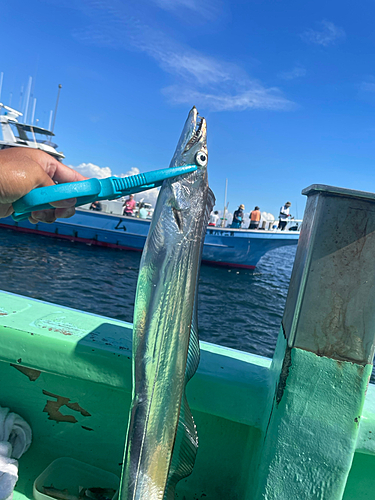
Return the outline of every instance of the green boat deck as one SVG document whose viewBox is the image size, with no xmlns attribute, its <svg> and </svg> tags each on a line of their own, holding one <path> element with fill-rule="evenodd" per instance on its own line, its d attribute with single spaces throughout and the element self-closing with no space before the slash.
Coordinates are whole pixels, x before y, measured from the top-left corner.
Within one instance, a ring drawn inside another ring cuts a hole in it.
<svg viewBox="0 0 375 500">
<path fill-rule="evenodd" d="M 0 291 L 1 378 L 2 384 L 0 404 L 21 415 L 31 426 L 34 439 L 30 448 L 20 460 L 18 481 L 14 495 L 15 500 L 33 497 L 32 489 L 34 480 L 54 459 L 61 457 L 71 457 L 114 473 L 120 477 L 131 392 L 131 324 L 125 323 Z M 268 404 L 268 396 L 272 382 L 272 360 L 246 353 L 201 342 L 201 362 L 197 373 L 188 386 L 188 399 L 199 431 L 199 450 L 193 474 L 179 484 L 176 497 L 182 499 L 231 500 L 253 498 L 259 451 L 264 435 L 263 416 Z M 361 500 L 373 498 L 375 487 L 375 476 L 371 473 L 375 465 L 375 386 L 370 384 L 367 393 L 355 456 L 344 496 L 345 500 Z"/>
</svg>

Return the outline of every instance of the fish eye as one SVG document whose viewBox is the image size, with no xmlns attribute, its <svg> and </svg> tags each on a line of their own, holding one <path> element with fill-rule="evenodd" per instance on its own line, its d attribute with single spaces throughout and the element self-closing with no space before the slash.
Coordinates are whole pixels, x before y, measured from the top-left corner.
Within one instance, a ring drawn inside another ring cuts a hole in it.
<svg viewBox="0 0 375 500">
<path fill-rule="evenodd" d="M 195 156 L 195 163 L 199 166 L 203 167 L 207 165 L 208 157 L 206 152 L 202 150 L 200 151 L 198 151 Z"/>
</svg>

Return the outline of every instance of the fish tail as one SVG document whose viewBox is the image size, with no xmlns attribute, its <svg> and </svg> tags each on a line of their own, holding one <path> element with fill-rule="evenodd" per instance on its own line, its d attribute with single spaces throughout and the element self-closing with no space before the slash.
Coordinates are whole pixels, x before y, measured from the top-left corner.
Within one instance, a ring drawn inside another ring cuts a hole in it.
<svg viewBox="0 0 375 500">
<path fill-rule="evenodd" d="M 189 476 L 193 469 L 198 447 L 198 437 L 194 420 L 187 402 L 185 394 L 182 399 L 180 417 L 178 424 L 174 449 L 169 473 L 167 483 L 163 500 L 174 500 L 175 496 L 175 489 L 178 482 L 185 477 Z"/>
<path fill-rule="evenodd" d="M 180 413 L 170 468 L 163 500 L 174 500 L 175 496 L 175 489 L 178 482 L 185 477 L 189 476 L 193 469 L 198 447 L 198 436 L 195 423 L 186 398 L 185 389 L 181 404 Z M 199 342 L 197 332 L 192 328 L 189 342 L 188 355 L 185 376 L 185 385 L 194 374 L 198 367 L 200 354 L 199 349 Z"/>
</svg>

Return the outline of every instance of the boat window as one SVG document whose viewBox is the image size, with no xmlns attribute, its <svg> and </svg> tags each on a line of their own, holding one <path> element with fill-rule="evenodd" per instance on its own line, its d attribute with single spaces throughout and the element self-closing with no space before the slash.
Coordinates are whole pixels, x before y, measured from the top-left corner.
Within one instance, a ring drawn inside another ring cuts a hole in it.
<svg viewBox="0 0 375 500">
<path fill-rule="evenodd" d="M 50 140 L 49 136 L 43 134 L 34 130 L 33 126 L 28 126 L 31 130 L 26 131 L 24 126 L 21 124 L 15 124 L 9 123 L 16 138 L 22 141 L 35 142 L 48 145 L 56 149 L 59 146 Z M 38 126 L 34 128 L 38 131 Z M 34 134 L 31 132 L 34 131 Z"/>
</svg>

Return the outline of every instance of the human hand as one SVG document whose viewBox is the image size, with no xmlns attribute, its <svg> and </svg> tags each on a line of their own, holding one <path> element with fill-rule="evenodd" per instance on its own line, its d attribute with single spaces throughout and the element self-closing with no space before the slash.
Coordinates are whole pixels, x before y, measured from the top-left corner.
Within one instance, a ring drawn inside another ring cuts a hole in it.
<svg viewBox="0 0 375 500">
<path fill-rule="evenodd" d="M 28 148 L 9 148 L 0 151 L 0 218 L 6 217 L 10 215 L 14 212 L 12 203 L 28 193 L 34 188 L 55 185 L 55 183 L 73 182 L 88 179 L 65 165 L 64 165 L 48 154 L 42 151 Z M 33 224 L 40 222 L 52 223 L 58 218 L 68 218 L 75 214 L 75 208 L 76 198 L 70 199 L 52 203 L 52 205 L 57 208 L 33 212 L 29 220 Z"/>
</svg>

